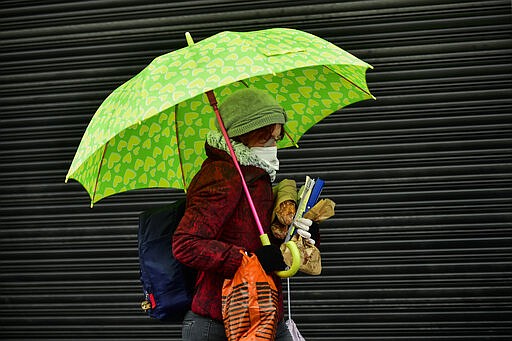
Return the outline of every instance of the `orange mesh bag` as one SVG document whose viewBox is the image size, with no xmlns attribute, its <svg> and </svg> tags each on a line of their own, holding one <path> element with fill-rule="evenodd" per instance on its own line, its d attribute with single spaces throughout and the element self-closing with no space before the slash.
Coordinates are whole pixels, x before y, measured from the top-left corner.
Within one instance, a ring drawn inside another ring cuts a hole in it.
<svg viewBox="0 0 512 341">
<path fill-rule="evenodd" d="M 270 275 L 266 274 L 255 255 L 249 256 L 244 253 L 242 263 L 232 279 L 225 280 L 222 291 L 222 313 L 227 337 L 229 341 L 253 341 L 274 340 L 277 326 L 278 293 L 274 281 Z"/>
</svg>

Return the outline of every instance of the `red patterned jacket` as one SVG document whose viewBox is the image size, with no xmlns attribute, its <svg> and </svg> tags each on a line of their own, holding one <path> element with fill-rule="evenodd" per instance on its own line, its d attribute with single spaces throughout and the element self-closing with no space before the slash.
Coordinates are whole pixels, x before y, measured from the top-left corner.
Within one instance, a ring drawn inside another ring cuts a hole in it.
<svg viewBox="0 0 512 341">
<path fill-rule="evenodd" d="M 207 158 L 188 188 L 187 195 L 187 204 L 185 214 L 173 236 L 173 249 L 175 257 L 184 264 L 199 270 L 192 306 L 192 312 L 218 320 L 222 320 L 221 305 L 221 292 L 224 279 L 233 277 L 242 260 L 241 249 L 252 253 L 261 246 L 258 229 L 243 190 L 240 177 L 229 154 L 206 144 Z M 270 228 L 273 205 L 273 196 L 270 178 L 266 171 L 256 166 L 241 166 L 243 172 L 263 227 L 272 239 Z M 274 280 L 279 293 L 279 320 L 283 318 L 283 299 L 280 279 L 274 274 Z"/>
</svg>

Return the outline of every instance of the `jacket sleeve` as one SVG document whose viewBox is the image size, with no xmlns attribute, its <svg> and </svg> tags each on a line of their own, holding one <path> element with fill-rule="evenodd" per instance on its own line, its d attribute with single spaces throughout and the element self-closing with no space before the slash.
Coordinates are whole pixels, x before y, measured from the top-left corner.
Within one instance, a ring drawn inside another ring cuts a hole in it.
<svg viewBox="0 0 512 341">
<path fill-rule="evenodd" d="M 242 192 L 241 179 L 234 166 L 225 162 L 208 164 L 200 171 L 198 180 L 194 185 L 194 189 L 187 194 L 187 206 L 184 216 L 173 236 L 173 252 L 175 257 L 184 264 L 201 271 L 212 271 L 220 273 L 226 278 L 232 278 L 242 262 L 242 255 L 240 251 L 243 247 L 216 240 L 221 235 L 224 225 L 236 208 L 241 198 Z"/>
</svg>

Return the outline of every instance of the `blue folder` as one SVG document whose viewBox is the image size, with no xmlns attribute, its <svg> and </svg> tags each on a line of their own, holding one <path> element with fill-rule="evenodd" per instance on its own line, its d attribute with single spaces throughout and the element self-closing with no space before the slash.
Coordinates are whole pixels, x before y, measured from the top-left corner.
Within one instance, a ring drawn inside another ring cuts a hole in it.
<svg viewBox="0 0 512 341">
<path fill-rule="evenodd" d="M 323 179 L 318 178 L 315 180 L 315 184 L 313 188 L 307 204 L 306 206 L 305 213 L 317 203 L 325 183 Z"/>
</svg>

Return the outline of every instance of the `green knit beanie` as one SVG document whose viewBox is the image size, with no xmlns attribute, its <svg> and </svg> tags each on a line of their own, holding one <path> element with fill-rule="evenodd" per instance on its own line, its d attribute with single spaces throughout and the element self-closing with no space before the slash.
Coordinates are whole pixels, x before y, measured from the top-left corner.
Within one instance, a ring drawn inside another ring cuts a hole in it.
<svg viewBox="0 0 512 341">
<path fill-rule="evenodd" d="M 273 124 L 284 124 L 287 119 L 285 111 L 270 94 L 262 90 L 251 88 L 246 88 L 235 92 L 224 100 L 219 106 L 220 113 L 229 137 L 236 137 L 265 126 Z"/>
</svg>

